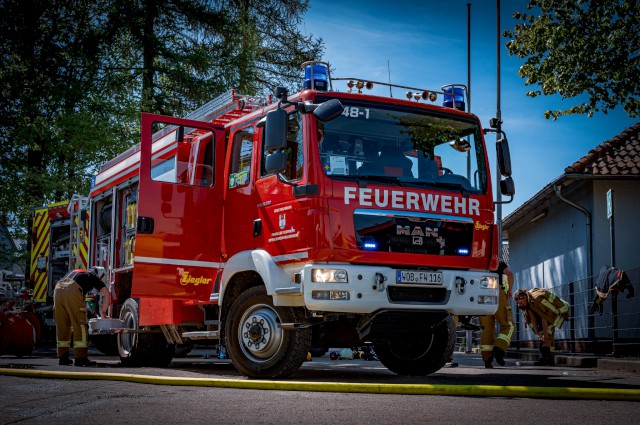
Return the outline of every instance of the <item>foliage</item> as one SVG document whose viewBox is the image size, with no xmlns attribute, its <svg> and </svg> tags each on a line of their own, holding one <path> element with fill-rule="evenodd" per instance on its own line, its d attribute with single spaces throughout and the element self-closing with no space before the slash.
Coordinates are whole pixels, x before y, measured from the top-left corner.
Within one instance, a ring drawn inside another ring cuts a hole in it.
<svg viewBox="0 0 640 425">
<path fill-rule="evenodd" d="M 51 202 L 69 199 L 73 193 L 88 194 L 91 177 L 103 163 L 139 140 L 139 117 L 141 111 L 182 116 L 231 88 L 250 94 L 269 91 L 279 82 L 292 84 L 301 82 L 299 66 L 302 61 L 320 58 L 323 40 L 303 35 L 298 28 L 309 4 L 307 0 L 106 0 L 99 2 L 80 0 L 3 0 L 0 4 L 0 218 L 14 234 L 14 238 L 25 240 L 33 210 Z"/>
<path fill-rule="evenodd" d="M 527 9 L 529 13 L 516 12 L 513 17 L 522 21 L 511 31 L 505 31 L 504 36 L 511 39 L 506 45 L 510 54 L 526 60 L 518 72 L 527 85 L 539 85 L 540 89 L 528 91 L 527 96 L 560 94 L 563 100 L 574 99 L 574 105 L 562 110 L 546 111 L 544 116 L 555 120 L 563 115 L 605 113 L 620 104 L 630 117 L 638 117 L 640 113 L 639 96 L 640 92 L 640 2 L 633 0 L 582 0 L 574 1 L 530 0 Z"/>
</svg>

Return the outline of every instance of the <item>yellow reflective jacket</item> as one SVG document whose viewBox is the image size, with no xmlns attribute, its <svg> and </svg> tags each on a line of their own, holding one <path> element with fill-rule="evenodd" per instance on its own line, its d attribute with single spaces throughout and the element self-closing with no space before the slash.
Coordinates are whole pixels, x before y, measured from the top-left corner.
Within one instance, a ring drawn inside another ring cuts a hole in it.
<svg viewBox="0 0 640 425">
<path fill-rule="evenodd" d="M 568 303 L 546 289 L 542 288 L 534 288 L 528 291 L 528 310 L 523 310 L 523 314 L 529 326 L 531 322 L 530 314 L 534 313 L 551 326 L 560 329 L 565 321 L 569 316 L 569 305 Z"/>
</svg>

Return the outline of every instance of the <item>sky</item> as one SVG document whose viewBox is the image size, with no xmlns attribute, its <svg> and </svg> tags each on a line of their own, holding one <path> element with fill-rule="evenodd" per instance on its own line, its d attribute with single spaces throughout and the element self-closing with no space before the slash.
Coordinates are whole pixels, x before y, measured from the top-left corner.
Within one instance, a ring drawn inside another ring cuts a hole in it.
<svg viewBox="0 0 640 425">
<path fill-rule="evenodd" d="M 310 0 L 310 9 L 305 16 L 302 27 L 305 34 L 323 38 L 325 51 L 322 59 L 330 64 L 333 77 L 352 77 L 384 82 L 389 81 L 389 69 L 393 84 L 437 90 L 444 84 L 459 83 L 467 85 L 467 3 L 471 3 L 471 112 L 478 116 L 483 127 L 489 128 L 489 119 L 497 115 L 497 95 L 496 0 L 399 0 L 391 1 L 369 0 Z M 621 107 L 590 118 L 585 115 L 566 116 L 554 121 L 545 119 L 543 112 L 575 105 L 572 100 L 563 101 L 559 95 L 528 98 L 526 92 L 538 86 L 526 86 L 517 73 L 524 60 L 509 56 L 504 46 L 507 40 L 501 36 L 500 73 L 502 130 L 506 133 L 509 141 L 516 192 L 513 202 L 502 206 L 502 217 L 506 216 L 531 198 L 545 186 L 563 174 L 564 170 L 598 145 L 615 136 L 639 120 L 629 118 Z M 525 11 L 528 0 L 502 0 L 500 7 L 500 31 L 513 28 L 517 22 L 511 17 L 515 11 Z M 495 183 L 495 135 L 487 134 L 486 140 Z M 389 87 L 377 86 L 369 93 L 389 96 Z M 333 90 L 347 91 L 345 82 L 335 82 Z M 393 97 L 404 97 L 406 90 L 394 89 Z"/>
</svg>

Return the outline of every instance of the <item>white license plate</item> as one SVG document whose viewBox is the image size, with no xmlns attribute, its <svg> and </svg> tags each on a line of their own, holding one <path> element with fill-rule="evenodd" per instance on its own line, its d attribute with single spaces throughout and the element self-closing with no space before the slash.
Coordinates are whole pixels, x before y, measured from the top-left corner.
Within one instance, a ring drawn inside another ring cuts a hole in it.
<svg viewBox="0 0 640 425">
<path fill-rule="evenodd" d="M 398 270 L 396 282 L 399 283 L 421 284 L 425 284 L 442 285 L 442 273 L 438 272 L 416 271 L 417 270 L 410 271 L 406 271 Z"/>
</svg>

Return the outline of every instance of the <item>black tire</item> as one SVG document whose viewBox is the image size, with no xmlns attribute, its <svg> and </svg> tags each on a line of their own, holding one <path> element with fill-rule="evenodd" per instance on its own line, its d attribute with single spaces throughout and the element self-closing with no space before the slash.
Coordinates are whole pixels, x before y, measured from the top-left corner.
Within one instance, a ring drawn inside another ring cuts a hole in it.
<svg viewBox="0 0 640 425">
<path fill-rule="evenodd" d="M 453 318 L 449 316 L 437 324 L 428 337 L 417 340 L 392 340 L 386 344 L 379 344 L 375 346 L 375 353 L 383 365 L 393 372 L 400 375 L 419 376 L 424 376 L 435 372 L 442 368 L 450 359 L 455 347 L 455 330 Z"/>
<path fill-rule="evenodd" d="M 171 363 L 175 348 L 174 344 L 168 344 L 162 333 L 122 333 L 118 334 L 117 343 L 118 351 L 122 364 L 126 366 L 141 366 L 166 367 Z M 129 298 L 123 304 L 120 313 L 120 318 L 124 323 L 124 328 L 139 329 L 139 308 L 136 299 Z"/>
<path fill-rule="evenodd" d="M 278 323 L 288 323 L 293 322 L 302 323 L 306 321 L 302 310 L 298 308 L 284 307 L 274 307 L 271 297 L 267 295 L 263 286 L 249 288 L 244 292 L 233 302 L 225 323 L 226 346 L 229 357 L 238 371 L 246 376 L 254 378 L 269 378 L 286 377 L 297 371 L 304 361 L 310 348 L 312 335 L 310 329 L 285 330 L 278 327 Z"/>
</svg>

